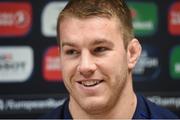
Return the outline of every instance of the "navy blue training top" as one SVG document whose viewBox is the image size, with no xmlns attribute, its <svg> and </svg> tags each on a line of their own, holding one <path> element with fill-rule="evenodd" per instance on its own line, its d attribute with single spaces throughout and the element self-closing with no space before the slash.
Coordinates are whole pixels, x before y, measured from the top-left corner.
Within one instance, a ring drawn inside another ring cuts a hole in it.
<svg viewBox="0 0 180 120">
<path fill-rule="evenodd" d="M 156 105 L 156 104 L 153 103 L 148 100 L 144 97 L 140 95 L 137 95 L 137 106 L 134 114 L 132 119 L 178 119 L 178 116 L 166 109 Z M 49 113 L 47 114 L 40 118 L 43 119 L 72 119 L 72 117 L 69 110 L 68 106 L 69 100 L 66 100 L 63 105 L 60 106 L 53 110 Z"/>
</svg>

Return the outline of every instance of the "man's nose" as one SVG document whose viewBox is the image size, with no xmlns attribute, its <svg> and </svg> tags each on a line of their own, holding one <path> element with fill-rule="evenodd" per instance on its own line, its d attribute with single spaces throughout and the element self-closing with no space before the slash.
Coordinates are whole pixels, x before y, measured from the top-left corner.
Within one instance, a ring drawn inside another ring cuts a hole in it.
<svg viewBox="0 0 180 120">
<path fill-rule="evenodd" d="M 77 70 L 78 68 L 78 72 L 85 77 L 89 77 L 96 71 L 97 67 L 95 63 L 95 60 L 94 60 L 92 55 L 87 51 L 85 52 L 83 52 L 81 53 L 81 57 Z"/>
</svg>

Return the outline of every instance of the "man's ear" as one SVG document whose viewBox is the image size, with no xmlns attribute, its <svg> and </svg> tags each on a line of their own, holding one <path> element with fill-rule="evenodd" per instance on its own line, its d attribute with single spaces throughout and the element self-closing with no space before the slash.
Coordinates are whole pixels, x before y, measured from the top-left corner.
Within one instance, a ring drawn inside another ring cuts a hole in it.
<svg viewBox="0 0 180 120">
<path fill-rule="evenodd" d="M 129 43 L 127 49 L 127 53 L 128 67 L 131 71 L 135 66 L 137 62 L 139 57 L 140 57 L 141 51 L 142 49 L 140 44 L 138 40 L 136 39 L 132 39 Z"/>
</svg>

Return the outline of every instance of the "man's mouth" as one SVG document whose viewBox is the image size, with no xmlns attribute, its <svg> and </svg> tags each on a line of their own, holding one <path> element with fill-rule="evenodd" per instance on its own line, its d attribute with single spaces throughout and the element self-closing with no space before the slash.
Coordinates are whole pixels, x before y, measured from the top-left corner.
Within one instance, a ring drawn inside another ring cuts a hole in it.
<svg viewBox="0 0 180 120">
<path fill-rule="evenodd" d="M 91 80 L 87 81 L 79 81 L 78 83 L 86 87 L 92 87 L 97 85 L 101 83 L 102 82 L 104 81 L 102 80 Z"/>
</svg>

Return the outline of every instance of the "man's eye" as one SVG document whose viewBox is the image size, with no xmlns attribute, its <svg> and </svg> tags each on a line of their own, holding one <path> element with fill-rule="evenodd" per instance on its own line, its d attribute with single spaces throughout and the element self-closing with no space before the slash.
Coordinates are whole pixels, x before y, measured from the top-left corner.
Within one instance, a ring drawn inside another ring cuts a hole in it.
<svg viewBox="0 0 180 120">
<path fill-rule="evenodd" d="M 74 55 L 78 54 L 78 51 L 74 50 L 67 50 L 65 53 L 68 55 Z"/>
<path fill-rule="evenodd" d="M 98 47 L 94 49 L 95 54 L 96 53 L 101 52 L 103 52 L 109 49 L 105 47 Z"/>
</svg>

